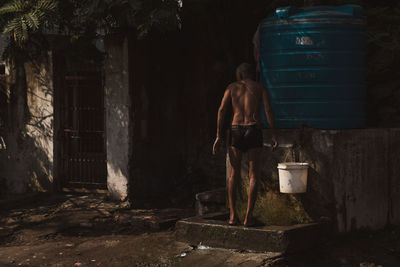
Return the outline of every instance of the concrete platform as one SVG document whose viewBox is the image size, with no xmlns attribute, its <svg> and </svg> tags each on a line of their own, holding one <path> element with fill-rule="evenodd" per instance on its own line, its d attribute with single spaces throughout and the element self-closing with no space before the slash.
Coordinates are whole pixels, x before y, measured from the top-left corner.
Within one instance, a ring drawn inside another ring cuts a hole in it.
<svg viewBox="0 0 400 267">
<path fill-rule="evenodd" d="M 196 194 L 195 199 L 196 197 L 195 211 L 196 209 L 196 216 L 201 216 L 212 213 L 221 212 L 225 212 L 229 209 L 228 208 L 226 204 L 226 198 L 227 194 L 226 192 L 226 188 L 222 188 L 214 190 L 213 190 L 200 193 Z"/>
<path fill-rule="evenodd" d="M 265 226 L 255 227 L 231 226 L 227 225 L 228 213 L 216 213 L 203 216 L 193 217 L 181 220 L 176 223 L 176 237 L 178 241 L 189 243 L 191 245 L 196 245 L 201 244 L 206 246 L 262 252 L 274 252 L 283 253 L 296 252 L 308 249 L 319 244 L 327 239 L 332 231 L 329 223 L 320 223 L 300 224 L 289 226 Z"/>
</svg>

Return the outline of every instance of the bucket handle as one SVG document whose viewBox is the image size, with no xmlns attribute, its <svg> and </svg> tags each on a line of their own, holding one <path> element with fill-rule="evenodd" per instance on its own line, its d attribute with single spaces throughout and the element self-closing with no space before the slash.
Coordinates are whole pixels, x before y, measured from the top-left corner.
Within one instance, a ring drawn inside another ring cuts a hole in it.
<svg viewBox="0 0 400 267">
<path fill-rule="evenodd" d="M 289 150 L 287 151 L 283 162 L 287 162 L 288 155 L 291 153 L 294 155 L 294 144 L 280 144 L 279 143 L 278 148 L 288 148 Z M 268 143 L 264 143 L 263 145 L 264 147 L 268 147 L 271 148 L 272 146 L 272 145 Z M 293 158 L 294 161 L 297 161 L 295 160 L 297 159 Z"/>
<path fill-rule="evenodd" d="M 288 155 L 291 154 L 291 151 L 293 148 L 289 149 L 286 151 L 286 154 L 284 158 L 283 162 L 287 162 Z"/>
</svg>

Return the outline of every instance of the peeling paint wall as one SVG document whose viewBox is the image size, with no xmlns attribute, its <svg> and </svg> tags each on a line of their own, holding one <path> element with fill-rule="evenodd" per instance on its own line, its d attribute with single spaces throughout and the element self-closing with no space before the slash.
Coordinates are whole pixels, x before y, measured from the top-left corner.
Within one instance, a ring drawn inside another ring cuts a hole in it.
<svg viewBox="0 0 400 267">
<path fill-rule="evenodd" d="M 15 117 L 10 106 L 7 129 L 5 135 L 5 141 L 8 148 L 1 152 L 1 159 L 4 163 L 0 174 L 7 182 L 8 194 L 18 193 L 19 194 L 29 191 L 53 191 L 54 170 L 53 149 L 54 138 L 53 123 L 54 114 L 53 107 L 53 98 L 54 94 L 53 81 L 53 72 L 52 53 L 49 52 L 44 54 L 38 59 L 32 61 L 25 64 L 27 91 L 27 109 L 24 114 L 25 120 L 25 124 L 20 132 L 14 128 L 13 120 Z M 13 90 L 12 74 L 9 78 L 8 90 Z M 24 112 L 23 108 L 19 107 L 19 112 Z"/>
<path fill-rule="evenodd" d="M 52 188 L 54 176 L 53 166 L 54 166 L 53 154 L 54 134 L 54 112 L 53 101 L 54 97 L 52 53 L 48 52 L 47 56 L 42 57 L 40 60 L 29 63 L 25 66 L 27 78 L 28 93 L 27 91 L 29 114 L 30 119 L 26 127 L 27 136 L 31 138 L 35 148 L 32 156 L 36 159 L 31 162 L 30 168 L 32 176 L 30 178 L 30 186 L 39 191 L 46 191 Z"/>
</svg>

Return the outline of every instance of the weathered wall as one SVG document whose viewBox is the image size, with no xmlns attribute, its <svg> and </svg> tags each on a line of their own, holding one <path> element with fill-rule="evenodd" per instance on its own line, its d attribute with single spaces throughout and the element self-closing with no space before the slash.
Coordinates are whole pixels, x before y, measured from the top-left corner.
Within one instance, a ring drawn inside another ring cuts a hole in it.
<svg viewBox="0 0 400 267">
<path fill-rule="evenodd" d="M 375 129 L 330 131 L 322 130 L 305 129 L 301 130 L 278 130 L 278 138 L 281 144 L 295 144 L 294 154 L 298 161 L 310 163 L 308 179 L 308 191 L 304 194 L 285 194 L 279 193 L 279 183 L 277 167 L 278 162 L 293 161 L 293 154 L 290 148 L 280 148 L 275 152 L 270 152 L 270 148 L 264 148 L 262 155 L 262 174 L 259 186 L 259 194 L 256 205 L 255 214 L 259 219 L 269 224 L 289 224 L 323 220 L 327 217 L 334 223 L 339 232 L 347 232 L 359 229 L 381 229 L 387 225 L 399 223 L 399 190 L 400 184 L 397 178 L 397 168 L 400 157 L 400 151 L 397 146 L 400 141 L 400 129 Z M 237 207 L 242 218 L 245 210 L 247 179 L 247 162 L 243 162 L 242 180 L 239 187 L 239 201 Z M 269 131 L 264 132 L 265 142 L 269 141 Z"/>
<path fill-rule="evenodd" d="M 128 190 L 131 203 L 136 207 L 149 206 L 181 205 L 183 199 L 194 203 L 194 194 L 205 190 L 223 186 L 225 173 L 224 156 L 211 157 L 211 136 L 208 129 L 215 124 L 214 113 L 210 113 L 205 103 L 220 101 L 215 98 L 208 99 L 208 95 L 215 87 L 205 88 L 206 81 L 198 83 L 204 77 L 204 72 L 197 72 L 198 68 L 203 69 L 207 62 L 201 63 L 200 55 L 189 77 L 182 74 L 187 70 L 184 64 L 187 54 L 183 53 L 185 45 L 183 34 L 172 34 L 167 38 L 161 35 L 153 34 L 146 40 L 139 41 L 134 37 L 109 36 L 106 40 L 105 85 L 107 153 L 108 169 L 108 185 L 111 195 L 117 199 L 125 199 Z M 196 55 L 197 45 L 190 54 Z M 202 49 L 201 55 L 207 54 L 207 49 Z M 212 115 L 213 121 L 209 121 L 206 117 Z M 214 71 L 207 70 L 208 75 Z M 218 89 L 223 91 L 225 85 Z"/>
<path fill-rule="evenodd" d="M 9 107 L 9 117 L 7 121 L 7 126 L 5 134 L 5 141 L 8 148 L 1 153 L 1 159 L 4 164 L 0 175 L 6 179 L 7 183 L 8 194 L 17 193 L 24 193 L 27 191 L 53 191 L 54 170 L 53 149 L 54 138 L 53 123 L 54 114 L 53 111 L 53 98 L 54 94 L 53 83 L 53 65 L 52 52 L 47 52 L 37 59 L 25 64 L 27 94 L 18 97 L 27 99 L 26 108 L 22 106 L 14 107 Z M 12 112 L 16 110 L 24 116 L 24 125 L 19 129 L 13 121 L 17 115 Z M 14 83 L 12 75 L 9 78 L 8 90 L 13 90 Z M 10 106 L 16 103 L 8 102 Z"/>
<path fill-rule="evenodd" d="M 113 199 L 124 200 L 128 197 L 129 163 L 131 145 L 129 129 L 131 127 L 130 122 L 130 115 L 131 101 L 129 93 L 128 56 L 128 42 L 127 38 L 119 39 L 108 38 L 105 43 L 106 44 L 107 56 L 105 62 L 105 110 L 106 130 L 105 128 L 106 137 L 107 165 L 108 176 L 107 177 L 107 184 L 109 193 Z"/>
<path fill-rule="evenodd" d="M 239 15 L 244 9 L 248 9 L 252 15 L 257 8 L 240 1 L 212 1 L 203 3 L 187 2 L 183 15 L 184 27 L 178 32 L 165 34 L 151 33 L 145 41 L 136 42 L 132 37 L 130 48 L 130 73 L 131 95 L 133 104 L 132 115 L 133 133 L 131 137 L 133 148 L 131 163 L 131 194 L 134 204 L 174 204 L 193 203 L 195 193 L 222 187 L 225 183 L 225 157 L 222 153 L 213 157 L 211 150 L 216 131 L 216 118 L 217 110 L 226 86 L 233 81 L 235 68 L 244 60 L 252 61 L 252 35 L 256 29 L 258 20 L 256 16 L 249 19 Z"/>
<path fill-rule="evenodd" d="M 244 0 L 232 1 L 223 0 L 219 1 L 187 1 L 182 15 L 184 23 L 182 31 L 165 34 L 153 32 L 143 41 L 137 41 L 135 36 L 129 36 L 121 42 L 121 37 L 106 43 L 108 56 L 105 66 L 106 82 L 106 109 L 109 188 L 111 193 L 119 199 L 125 199 L 127 190 L 134 205 L 164 205 L 194 201 L 194 194 L 224 186 L 225 166 L 224 155 L 211 156 L 211 148 L 215 135 L 217 109 L 226 86 L 234 80 L 234 68 L 243 61 L 253 61 L 252 36 L 259 21 L 278 4 L 255 1 L 250 5 Z M 334 195 L 332 191 L 327 186 L 329 195 Z M 294 204 L 300 202 L 292 198 Z M 320 153 L 319 162 L 324 154 Z M 297 215 L 293 214 L 295 220 Z"/>
<path fill-rule="evenodd" d="M 50 51 L 38 60 L 26 64 L 27 85 L 28 89 L 27 96 L 30 119 L 26 127 L 27 136 L 31 137 L 34 149 L 26 163 L 29 162 L 30 176 L 30 186 L 36 188 L 36 190 L 48 190 L 53 188 L 54 172 L 54 161 L 53 157 L 54 141 L 54 109 L 53 105 L 54 101 L 53 70 L 53 60 L 52 53 Z"/>
<path fill-rule="evenodd" d="M 167 39 L 157 36 L 150 36 L 147 40 L 137 41 L 134 36 L 130 40 L 130 53 L 129 57 L 130 77 L 130 94 L 133 102 L 132 117 L 133 134 L 130 136 L 133 149 L 130 161 L 131 171 L 131 194 L 130 198 L 134 206 L 159 205 L 165 205 L 170 201 L 176 185 L 176 179 L 181 173 L 182 160 L 181 156 L 182 141 L 182 129 L 179 99 L 180 86 L 178 82 L 179 71 L 176 66 L 179 59 L 176 55 L 179 46 L 179 42 L 174 45 L 173 40 L 177 40 L 172 36 Z"/>
</svg>

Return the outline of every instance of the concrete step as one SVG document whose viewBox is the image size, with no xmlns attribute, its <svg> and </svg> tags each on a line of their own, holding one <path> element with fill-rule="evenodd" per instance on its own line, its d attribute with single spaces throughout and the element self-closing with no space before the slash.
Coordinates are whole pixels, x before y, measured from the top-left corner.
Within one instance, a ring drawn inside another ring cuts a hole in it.
<svg viewBox="0 0 400 267">
<path fill-rule="evenodd" d="M 228 213 L 215 213 L 202 216 L 193 217 L 181 220 L 176 223 L 176 237 L 178 241 L 185 242 L 191 245 L 196 245 L 200 244 L 212 247 L 235 249 L 259 252 L 269 252 L 288 253 L 302 251 L 313 247 L 327 240 L 332 231 L 329 223 L 318 223 L 302 224 L 287 226 L 265 226 L 255 227 L 231 226 L 227 225 Z"/>
<path fill-rule="evenodd" d="M 212 190 L 196 194 L 196 203 L 195 207 L 196 211 L 196 215 L 199 216 L 205 215 L 211 213 L 220 212 L 224 212 L 227 210 L 226 201 L 226 189 L 224 188 L 219 188 L 221 189 Z"/>
</svg>

